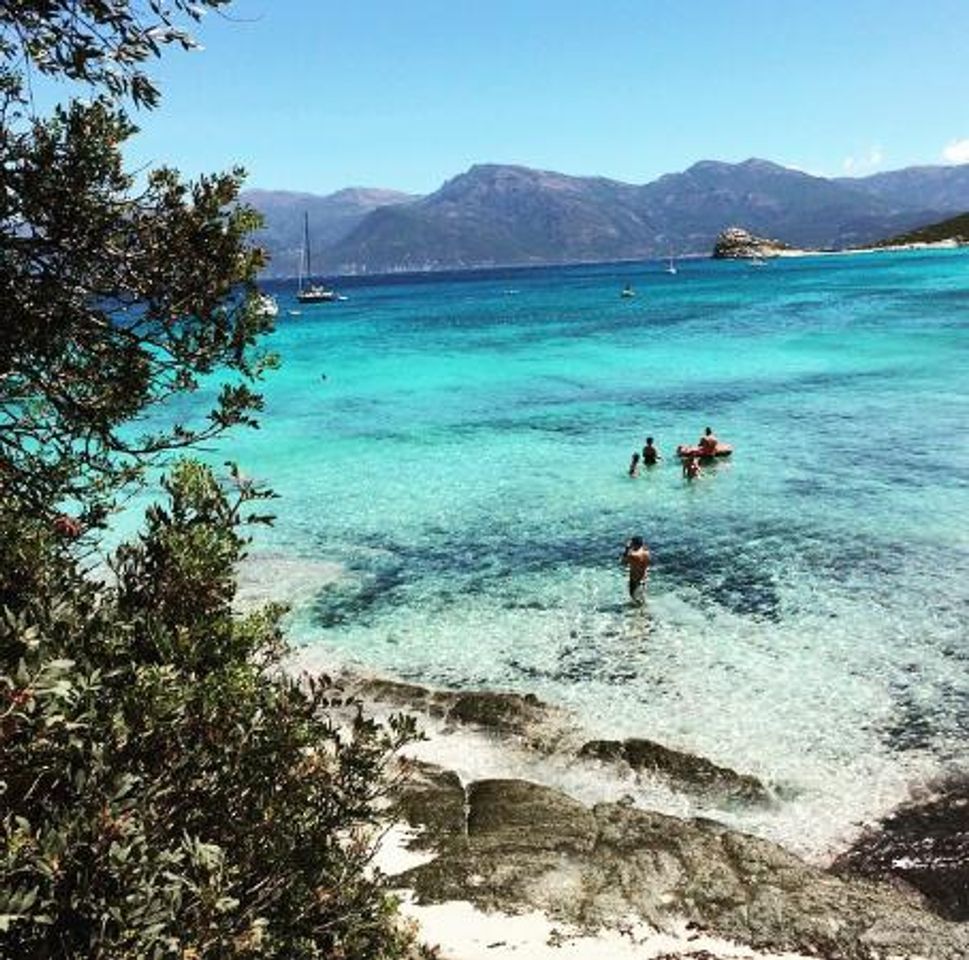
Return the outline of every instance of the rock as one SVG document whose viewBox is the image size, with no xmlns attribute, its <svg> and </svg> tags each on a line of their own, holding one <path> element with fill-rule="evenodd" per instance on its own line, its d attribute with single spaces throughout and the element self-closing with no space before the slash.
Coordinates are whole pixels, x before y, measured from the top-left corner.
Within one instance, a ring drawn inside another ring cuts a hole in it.
<svg viewBox="0 0 969 960">
<path fill-rule="evenodd" d="M 437 858 L 398 877 L 401 883 L 413 887 L 421 903 L 467 900 L 482 908 L 518 912 L 539 908 L 556 921 L 591 930 L 637 917 L 658 930 L 671 933 L 685 921 L 694 929 L 730 939 L 759 950 L 790 951 L 837 960 L 879 960 L 888 956 L 959 960 L 969 956 L 969 927 L 947 922 L 922 909 L 912 897 L 886 884 L 839 876 L 806 864 L 776 845 L 738 832 L 710 820 L 686 820 L 616 804 L 602 804 L 590 809 L 552 788 L 516 780 L 490 780 L 473 783 L 468 790 L 468 831 L 460 844 L 446 833 Z"/>
<path fill-rule="evenodd" d="M 474 724 L 496 732 L 520 735 L 527 734 L 529 730 L 545 723 L 553 710 L 531 694 L 521 695 L 513 693 L 482 691 L 457 694 L 447 716 L 452 721 Z"/>
<path fill-rule="evenodd" d="M 345 671 L 344 680 L 355 696 L 362 699 L 381 703 L 426 714 L 431 717 L 443 717 L 446 713 L 453 695 L 418 685 L 376 677 L 360 677 Z"/>
<path fill-rule="evenodd" d="M 454 841 L 463 842 L 467 832 L 466 793 L 459 777 L 455 773 L 428 763 L 409 759 L 400 761 L 401 780 L 393 792 L 397 813 L 412 825 L 426 828 L 410 845 L 419 849 Z"/>
<path fill-rule="evenodd" d="M 676 788 L 714 802 L 754 804 L 770 804 L 773 800 L 771 793 L 756 777 L 738 773 L 729 768 L 720 766 L 707 759 L 672 749 L 646 739 L 634 738 L 623 741 L 597 740 L 588 742 L 579 750 L 579 756 L 604 761 L 624 761 L 636 771 L 645 771 L 663 778 Z"/>
<path fill-rule="evenodd" d="M 716 239 L 712 256 L 716 259 L 748 259 L 774 257 L 783 251 L 789 251 L 791 248 L 779 241 L 757 237 L 741 227 L 729 227 L 721 232 Z"/>
<path fill-rule="evenodd" d="M 920 892 L 930 908 L 948 920 L 969 921 L 969 778 L 961 777 L 938 784 L 933 795 L 925 800 L 904 805 L 867 832 L 832 864 L 832 870 L 840 875 L 900 879 Z"/>
<path fill-rule="evenodd" d="M 497 735 L 517 737 L 533 748 L 545 751 L 553 750 L 569 735 L 571 727 L 564 712 L 541 701 L 532 694 L 521 694 L 508 692 L 472 691 L 465 692 L 436 690 L 413 684 L 373 677 L 362 678 L 346 673 L 343 679 L 352 694 L 361 699 L 423 714 L 434 719 L 443 719 L 449 724 L 464 724 L 479 727 Z"/>
<path fill-rule="evenodd" d="M 598 834 L 594 816 L 584 805 L 566 795 L 529 781 L 509 779 L 495 779 L 475 782 L 468 790 L 468 836 L 479 843 L 494 839 L 504 848 L 512 846 L 518 849 L 591 852 Z"/>
</svg>

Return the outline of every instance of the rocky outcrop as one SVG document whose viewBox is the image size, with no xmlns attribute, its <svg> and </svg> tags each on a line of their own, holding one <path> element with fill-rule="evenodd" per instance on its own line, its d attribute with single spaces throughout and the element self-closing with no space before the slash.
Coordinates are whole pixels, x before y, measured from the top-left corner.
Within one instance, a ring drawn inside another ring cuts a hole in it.
<svg viewBox="0 0 969 960">
<path fill-rule="evenodd" d="M 757 950 L 791 951 L 838 960 L 879 960 L 886 957 L 962 960 L 969 955 L 969 927 L 947 922 L 923 910 L 912 896 L 885 884 L 838 876 L 806 864 L 776 845 L 732 830 L 711 820 L 685 820 L 614 803 L 588 807 L 553 789 L 521 780 L 487 780 L 473 783 L 462 792 L 464 823 L 447 816 L 442 830 L 438 817 L 424 818 L 416 811 L 436 809 L 431 796 L 439 789 L 441 807 L 456 812 L 459 799 L 452 778 L 429 776 L 426 770 L 419 788 L 420 804 L 411 807 L 414 825 L 424 827 L 423 842 L 440 851 L 435 859 L 400 875 L 397 882 L 412 889 L 423 904 L 465 899 L 483 909 L 517 912 L 538 908 L 560 922 L 591 930 L 637 917 L 662 932 L 687 922 L 692 929 L 731 939 Z"/>
<path fill-rule="evenodd" d="M 532 694 L 485 691 L 445 691 L 379 678 L 365 678 L 345 676 L 344 681 L 351 694 L 372 703 L 379 703 L 424 714 L 430 718 L 443 721 L 446 726 L 469 725 L 502 736 L 514 737 L 529 747 L 545 751 L 554 750 L 566 740 L 571 732 L 572 726 L 565 712 L 542 702 Z"/>
<path fill-rule="evenodd" d="M 741 227 L 729 227 L 721 232 L 716 239 L 712 255 L 714 259 L 756 259 L 774 257 L 792 249 L 779 241 L 757 237 Z"/>
<path fill-rule="evenodd" d="M 443 724 L 445 730 L 463 724 L 502 737 L 511 738 L 524 747 L 546 753 L 571 754 L 583 761 L 624 764 L 637 773 L 658 778 L 674 789 L 716 806 L 768 805 L 776 801 L 776 794 L 755 777 L 719 765 L 705 758 L 673 749 L 646 738 L 581 741 L 581 735 L 566 712 L 542 702 L 532 694 L 484 691 L 446 691 L 380 678 L 348 677 L 344 678 L 352 695 L 370 702 L 416 712 Z"/>
<path fill-rule="evenodd" d="M 672 749 L 647 739 L 632 738 L 624 741 L 602 740 L 589 741 L 579 750 L 579 756 L 606 762 L 623 762 L 636 771 L 646 772 L 664 779 L 673 787 L 715 803 L 768 804 L 773 800 L 772 793 L 756 778 L 718 765 L 707 759 Z"/>
<path fill-rule="evenodd" d="M 836 860 L 832 869 L 841 875 L 900 880 L 919 891 L 929 907 L 950 920 L 969 921 L 969 778 L 961 777 L 941 783 L 929 798 L 902 806 L 873 829 L 869 830 L 847 851 Z"/>
</svg>

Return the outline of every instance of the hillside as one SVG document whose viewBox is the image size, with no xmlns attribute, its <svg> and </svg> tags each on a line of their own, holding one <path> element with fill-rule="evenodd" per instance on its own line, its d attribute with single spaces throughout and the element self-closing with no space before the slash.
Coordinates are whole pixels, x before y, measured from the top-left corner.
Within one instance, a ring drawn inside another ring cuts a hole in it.
<svg viewBox="0 0 969 960">
<path fill-rule="evenodd" d="M 309 215 L 314 262 L 324 249 L 333 245 L 354 229 L 367 215 L 384 206 L 410 203 L 416 198 L 411 195 L 392 190 L 352 187 L 325 196 L 286 191 L 249 190 L 242 193 L 240 199 L 258 209 L 265 218 L 265 226 L 255 234 L 255 241 L 269 251 L 272 260 L 265 275 L 273 277 L 294 276 L 298 271 L 299 256 L 302 246 L 304 212 Z"/>
<path fill-rule="evenodd" d="M 842 178 L 836 181 L 877 197 L 890 204 L 897 210 L 905 210 L 917 208 L 955 213 L 969 208 L 965 200 L 969 192 L 969 164 L 954 166 L 915 166 L 854 179 Z"/>
<path fill-rule="evenodd" d="M 958 216 L 880 241 L 875 245 L 882 247 L 916 244 L 954 242 L 960 244 L 969 244 L 969 213 L 964 213 Z"/>
<path fill-rule="evenodd" d="M 636 187 L 605 179 L 572 177 L 520 167 L 481 164 L 450 180 L 439 191 L 410 205 L 385 207 L 365 219 L 327 254 L 326 263 L 339 272 L 410 270 L 513 264 L 570 262 L 649 256 L 655 227 L 638 207 Z"/>
<path fill-rule="evenodd" d="M 251 191 L 245 197 L 265 214 L 267 223 L 260 239 L 274 257 L 270 275 L 292 275 L 296 272 L 303 209 L 310 211 L 315 268 L 331 273 L 369 273 L 650 258 L 670 254 L 708 254 L 724 227 L 737 226 L 799 248 L 837 249 L 871 244 L 969 209 L 969 167 L 915 167 L 869 177 L 825 179 L 755 158 L 737 164 L 706 160 L 641 186 L 599 177 L 577 177 L 519 166 L 480 164 L 449 180 L 435 192 L 422 198 L 385 190 L 347 190 L 322 198 L 304 194 Z"/>
</svg>

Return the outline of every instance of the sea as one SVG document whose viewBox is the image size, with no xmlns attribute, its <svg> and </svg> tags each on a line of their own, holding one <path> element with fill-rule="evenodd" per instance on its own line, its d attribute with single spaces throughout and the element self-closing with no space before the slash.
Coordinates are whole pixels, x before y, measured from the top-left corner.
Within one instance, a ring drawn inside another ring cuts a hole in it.
<svg viewBox="0 0 969 960">
<path fill-rule="evenodd" d="M 935 250 L 802 257 L 755 263 L 680 260 L 675 275 L 653 262 L 345 279 L 337 285 L 346 301 L 298 305 L 293 283 L 266 283 L 281 307 L 267 344 L 282 364 L 267 380 L 261 430 L 239 432 L 207 454 L 217 465 L 229 457 L 278 493 L 274 528 L 256 533 L 247 584 L 291 603 L 289 631 L 304 664 L 322 669 L 336 664 L 434 687 L 526 692 L 567 710 L 589 737 L 645 737 L 759 777 L 777 791 L 769 809 L 721 809 L 658 783 L 565 758 L 549 759 L 543 775 L 583 799 L 627 799 L 672 813 L 715 817 L 822 860 L 868 823 L 969 760 L 969 251 Z M 735 450 L 691 483 L 682 478 L 675 446 L 696 441 L 707 425 Z M 630 604 L 620 554 L 633 534 L 644 537 L 654 557 L 644 606 Z M 664 460 L 631 479 L 627 466 L 649 434 Z M 538 774 L 510 758 L 501 772 Z"/>
</svg>

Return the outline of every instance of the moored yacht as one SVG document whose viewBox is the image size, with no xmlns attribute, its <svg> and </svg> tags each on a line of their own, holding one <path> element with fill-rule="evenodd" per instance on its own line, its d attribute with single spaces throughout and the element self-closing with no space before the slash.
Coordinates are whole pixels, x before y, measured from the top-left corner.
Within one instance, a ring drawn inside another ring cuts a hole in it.
<svg viewBox="0 0 969 960">
<path fill-rule="evenodd" d="M 300 303 L 311 303 L 329 302 L 344 299 L 333 290 L 324 285 L 312 283 L 311 256 L 308 221 L 308 213 L 304 213 L 304 240 L 299 272 L 297 298 Z M 305 275 L 306 283 L 304 287 L 304 260 L 306 271 Z"/>
</svg>

